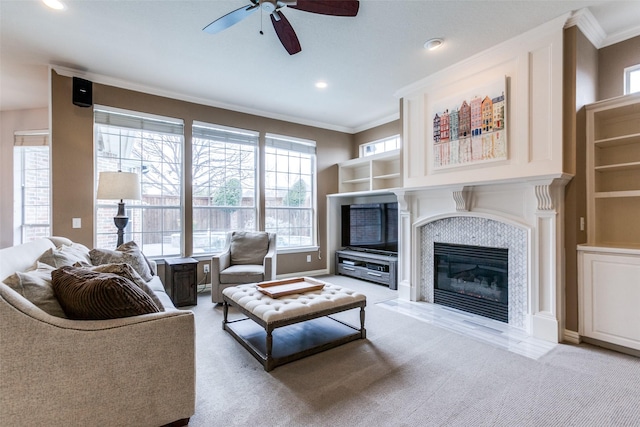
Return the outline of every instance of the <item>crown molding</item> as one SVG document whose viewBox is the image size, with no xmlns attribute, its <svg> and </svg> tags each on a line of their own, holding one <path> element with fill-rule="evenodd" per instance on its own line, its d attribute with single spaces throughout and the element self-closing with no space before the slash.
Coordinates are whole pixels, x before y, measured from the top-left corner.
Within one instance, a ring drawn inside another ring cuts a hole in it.
<svg viewBox="0 0 640 427">
<path fill-rule="evenodd" d="M 276 113 L 243 107 L 236 105 L 213 101 L 208 99 L 190 96 L 153 87 L 127 81 L 96 73 L 74 69 L 59 65 L 51 64 L 50 68 L 60 75 L 67 77 L 79 77 L 96 83 L 163 97 L 219 108 L 231 111 L 263 117 L 308 126 L 352 134 L 358 132 L 353 128 L 345 127 Z M 363 129 L 367 129 L 374 126 L 370 126 Z"/>
<path fill-rule="evenodd" d="M 576 25 L 578 28 L 597 49 L 601 48 L 607 36 L 605 32 L 591 12 L 588 9 L 584 8 L 572 13 L 572 14 L 567 20 L 565 24 L 565 29 Z"/>
<path fill-rule="evenodd" d="M 640 35 L 640 26 L 636 26 L 636 27 L 624 30 L 607 36 L 603 43 L 601 47 L 606 47 L 632 38 Z"/>
<path fill-rule="evenodd" d="M 352 133 L 357 133 L 368 130 L 381 125 L 400 119 L 400 114 L 398 112 L 393 114 L 386 116 L 374 121 L 369 122 L 352 129 Z"/>
</svg>

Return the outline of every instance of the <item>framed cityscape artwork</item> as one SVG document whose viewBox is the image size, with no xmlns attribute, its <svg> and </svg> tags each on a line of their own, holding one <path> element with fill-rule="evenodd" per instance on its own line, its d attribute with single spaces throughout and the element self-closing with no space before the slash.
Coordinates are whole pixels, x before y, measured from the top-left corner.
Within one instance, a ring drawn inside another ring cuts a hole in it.
<svg viewBox="0 0 640 427">
<path fill-rule="evenodd" d="M 473 94 L 438 103 L 434 105 L 432 141 L 433 145 L 433 164 L 435 169 L 455 167 L 476 163 L 493 162 L 507 159 L 507 111 L 506 78 L 501 78 L 494 83 L 475 90 Z"/>
</svg>

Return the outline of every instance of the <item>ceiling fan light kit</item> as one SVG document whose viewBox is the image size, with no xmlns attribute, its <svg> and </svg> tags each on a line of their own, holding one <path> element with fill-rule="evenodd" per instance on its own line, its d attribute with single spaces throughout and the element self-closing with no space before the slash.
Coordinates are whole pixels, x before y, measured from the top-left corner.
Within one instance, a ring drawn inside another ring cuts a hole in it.
<svg viewBox="0 0 640 427">
<path fill-rule="evenodd" d="M 282 9 L 286 7 L 312 13 L 335 16 L 355 17 L 359 9 L 359 1 L 353 0 L 300 0 L 294 1 L 272 0 L 251 0 L 250 4 L 235 10 L 217 19 L 202 30 L 213 35 L 245 19 L 259 9 L 270 14 L 272 24 L 280 41 L 289 54 L 293 55 L 301 51 L 300 43 L 292 26 L 282 12 Z"/>
<path fill-rule="evenodd" d="M 267 13 L 271 13 L 275 11 L 276 10 L 276 6 L 275 1 L 262 1 L 260 4 L 263 11 Z"/>
</svg>

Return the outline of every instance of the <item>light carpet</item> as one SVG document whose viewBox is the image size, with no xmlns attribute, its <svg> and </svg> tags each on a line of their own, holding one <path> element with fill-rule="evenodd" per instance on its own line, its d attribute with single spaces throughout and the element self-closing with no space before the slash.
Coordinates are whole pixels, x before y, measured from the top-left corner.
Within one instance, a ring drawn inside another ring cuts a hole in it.
<svg viewBox="0 0 640 427">
<path fill-rule="evenodd" d="M 578 345 L 560 344 L 536 360 L 497 347 L 380 306 L 376 303 L 396 298 L 397 294 L 385 287 L 341 276 L 325 276 L 320 278 L 367 294 L 366 324 L 367 340 L 359 340 L 265 372 L 260 364 L 222 328 L 222 308 L 211 303 L 209 291 L 199 294 L 197 306 L 191 308 L 196 314 L 197 398 L 195 415 L 191 419 L 189 426 L 464 426 L 640 426 L 640 359 L 586 344 Z M 357 325 L 357 309 L 344 314 L 345 319 Z"/>
</svg>

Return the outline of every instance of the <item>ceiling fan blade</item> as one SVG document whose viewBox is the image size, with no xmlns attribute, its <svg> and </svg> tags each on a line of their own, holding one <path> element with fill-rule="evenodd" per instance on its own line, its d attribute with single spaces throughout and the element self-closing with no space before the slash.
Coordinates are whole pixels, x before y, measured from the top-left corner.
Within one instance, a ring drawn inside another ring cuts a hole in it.
<svg viewBox="0 0 640 427">
<path fill-rule="evenodd" d="M 353 0 L 298 0 L 295 5 L 288 5 L 287 7 L 313 13 L 336 16 L 345 16 L 352 17 L 357 15 L 359 8 L 359 1 Z"/>
<path fill-rule="evenodd" d="M 259 9 L 259 3 L 252 0 L 252 4 L 242 7 L 227 14 L 219 18 L 203 28 L 203 31 L 211 34 L 215 34 L 227 28 L 228 28 L 246 18 Z"/>
<path fill-rule="evenodd" d="M 271 20 L 274 27 L 275 31 L 283 46 L 291 56 L 301 51 L 301 46 L 293 28 L 282 12 L 278 11 L 274 11 L 271 15 Z"/>
</svg>

